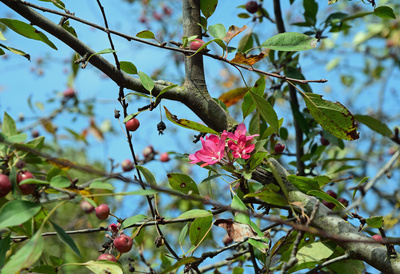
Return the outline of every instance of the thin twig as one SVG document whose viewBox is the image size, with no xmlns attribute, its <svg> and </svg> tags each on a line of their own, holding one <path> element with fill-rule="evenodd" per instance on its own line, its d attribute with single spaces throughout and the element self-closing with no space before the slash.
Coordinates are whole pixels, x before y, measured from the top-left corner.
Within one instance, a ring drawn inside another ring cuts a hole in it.
<svg viewBox="0 0 400 274">
<path fill-rule="evenodd" d="M 124 38 L 130 41 L 132 40 L 138 42 L 146 44 L 154 47 L 163 48 L 172 51 L 180 52 L 186 55 L 195 53 L 193 52 L 195 51 L 186 49 L 167 46 L 163 44 L 155 43 L 137 38 L 138 37 L 128 35 L 93 23 L 80 18 L 74 15 L 50 9 L 27 2 L 21 0 L 20 2 L 25 5 L 42 11 L 51 13 L 65 17 L 79 22 L 88 25 L 92 27 L 103 31 L 109 34 L 113 34 Z M 312 80 L 307 80 L 291 78 L 284 75 L 273 73 L 267 72 L 243 65 L 231 63 L 225 58 L 215 55 L 201 52 L 197 54 L 202 54 L 211 58 L 222 61 L 228 64 L 242 68 L 247 70 L 252 71 L 265 75 L 287 81 L 297 82 L 302 84 L 311 83 L 324 83 L 328 81 L 326 79 Z"/>
</svg>

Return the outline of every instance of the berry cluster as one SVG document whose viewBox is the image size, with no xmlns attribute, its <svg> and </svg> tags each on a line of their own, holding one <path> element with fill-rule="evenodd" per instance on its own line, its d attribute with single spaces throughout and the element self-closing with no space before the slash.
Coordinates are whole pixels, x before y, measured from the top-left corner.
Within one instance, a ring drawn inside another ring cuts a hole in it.
<svg viewBox="0 0 400 274">
<path fill-rule="evenodd" d="M 34 193 L 36 189 L 36 185 L 34 184 L 22 184 L 21 186 L 21 182 L 27 179 L 34 178 L 33 174 L 30 172 L 25 170 L 21 170 L 17 172 L 17 177 L 16 179 L 18 188 L 22 195 L 29 195 Z M 12 189 L 12 185 L 10 179 L 7 175 L 3 174 L 0 174 L 0 198 L 6 196 Z"/>
<path fill-rule="evenodd" d="M 126 235 L 121 228 L 121 224 L 119 221 L 117 224 L 111 223 L 113 224 L 108 225 L 107 230 L 111 234 L 106 234 L 106 236 L 109 240 L 104 251 L 108 248 L 110 253 L 114 247 L 119 253 L 125 253 L 129 252 L 132 248 L 133 242 L 132 238 Z M 110 213 L 110 209 L 108 205 L 104 204 L 100 204 L 95 210 L 97 218 L 101 220 L 106 220 L 110 215 L 115 216 Z M 104 253 L 98 257 L 98 260 L 105 260 L 112 261 L 116 262 L 117 260 L 113 255 L 108 253 Z"/>
</svg>

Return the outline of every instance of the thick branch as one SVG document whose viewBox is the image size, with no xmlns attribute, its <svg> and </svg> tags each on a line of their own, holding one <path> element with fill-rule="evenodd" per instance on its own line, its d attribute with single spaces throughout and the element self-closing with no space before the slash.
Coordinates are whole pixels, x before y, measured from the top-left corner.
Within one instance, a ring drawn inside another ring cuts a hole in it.
<svg viewBox="0 0 400 274">
<path fill-rule="evenodd" d="M 345 249 L 348 254 L 354 259 L 358 259 L 362 260 L 385 273 L 400 273 L 400 259 L 388 258 L 386 250 L 383 246 L 366 243 L 356 242 L 359 241 L 365 241 L 369 239 L 366 235 L 359 233 L 357 229 L 337 215 L 330 215 L 333 213 L 324 206 L 320 206 L 310 226 L 323 230 L 332 235 L 338 235 L 346 241 L 337 240 L 336 242 Z M 221 131 L 236 123 L 234 119 L 229 115 L 217 104 L 212 100 L 205 87 L 205 81 L 202 83 L 199 79 L 195 79 L 192 72 L 192 77 L 188 83 L 196 89 L 176 88 L 166 92 L 164 98 L 179 101 L 183 103 L 191 109 L 209 126 L 215 130 Z M 19 1 L 11 0 L 0 0 L 2 2 L 28 20 L 33 24 L 38 26 L 53 35 L 72 48 L 82 56 L 86 54 L 92 54 L 95 52 L 78 39 L 66 31 L 61 27 L 27 7 Z M 106 74 L 115 82 L 120 86 L 124 87 L 144 93 L 148 93 L 143 87 L 138 79 L 129 76 L 119 71 L 111 64 L 100 56 L 94 56 L 90 59 L 90 63 Z M 285 179 L 289 174 L 275 159 L 269 159 L 276 169 L 284 182 L 289 194 L 289 203 L 300 202 L 304 205 L 305 212 L 310 215 L 317 201 L 315 197 L 308 196 L 300 192 L 291 184 Z M 185 0 L 185 7 L 192 8 L 196 6 L 193 2 L 199 3 L 199 0 Z M 167 85 L 158 83 L 155 87 L 153 94 L 156 95 Z M 260 176 L 259 181 L 269 182 L 273 178 L 270 174 L 266 176 Z"/>
<path fill-rule="evenodd" d="M 25 5 L 19 1 L 11 0 L 0 0 L 2 2 L 16 12 L 31 22 L 31 24 L 39 27 L 54 36 L 77 52 L 81 56 L 94 54 L 96 52 L 80 40 L 67 31 L 61 26 L 53 22 Z M 142 93 L 149 94 L 149 92 L 144 88 L 139 80 L 124 73 L 119 70 L 100 55 L 95 55 L 90 58 L 90 63 L 112 79 L 117 84 L 122 87 L 137 91 Z M 180 88 L 174 88 L 163 94 L 162 97 L 172 100 L 181 101 L 182 97 L 184 94 L 184 89 Z M 159 82 L 155 87 L 152 94 L 156 96 L 169 84 Z"/>
</svg>

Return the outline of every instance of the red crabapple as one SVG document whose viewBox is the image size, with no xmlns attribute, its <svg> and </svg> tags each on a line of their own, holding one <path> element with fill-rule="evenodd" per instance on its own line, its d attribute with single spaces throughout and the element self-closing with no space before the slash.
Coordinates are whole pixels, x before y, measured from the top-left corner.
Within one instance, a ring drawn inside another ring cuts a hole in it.
<svg viewBox="0 0 400 274">
<path fill-rule="evenodd" d="M 130 171 L 134 169 L 134 165 L 133 162 L 128 159 L 127 159 L 123 161 L 121 165 L 123 170 L 123 171 L 128 172 L 126 171 Z"/>
<path fill-rule="evenodd" d="M 114 262 L 117 262 L 117 260 L 113 255 L 109 254 L 104 253 L 106 254 L 101 254 L 98 258 L 97 260 L 106 260 Z"/>
<path fill-rule="evenodd" d="M 12 186 L 11 182 L 8 177 L 9 176 L 3 175 L 5 174 L 0 174 L 0 197 L 4 197 L 5 196 L 12 190 Z"/>
<path fill-rule="evenodd" d="M 373 239 L 376 241 L 381 242 L 383 239 L 381 235 L 377 234 L 376 234 L 372 236 L 372 240 Z"/>
<path fill-rule="evenodd" d="M 100 204 L 95 210 L 97 218 L 103 220 L 107 219 L 110 213 L 110 209 L 108 205 L 104 204 Z"/>
<path fill-rule="evenodd" d="M 113 243 L 114 243 L 115 248 L 120 252 L 123 253 L 129 252 L 131 250 L 133 243 L 132 238 L 124 234 L 122 234 L 116 238 Z"/>
<path fill-rule="evenodd" d="M 168 162 L 170 160 L 169 155 L 167 152 L 165 152 L 161 154 L 160 157 L 160 161 L 163 162 Z"/>
<path fill-rule="evenodd" d="M 131 119 L 125 123 L 126 127 L 128 131 L 135 131 L 139 128 L 140 124 L 139 120 L 137 118 L 133 118 Z"/>
<path fill-rule="evenodd" d="M 17 183 L 21 191 L 22 195 L 28 195 L 33 193 L 36 189 L 36 185 L 34 184 L 26 184 L 20 185 L 20 183 L 24 180 L 32 178 L 34 178 L 33 174 L 31 172 L 27 171 L 19 171 L 17 175 Z"/>
<path fill-rule="evenodd" d="M 63 92 L 63 96 L 66 98 L 71 98 L 75 96 L 75 90 L 72 88 L 68 88 Z"/>
<path fill-rule="evenodd" d="M 285 145 L 280 143 L 277 143 L 274 147 L 275 154 L 280 154 L 284 151 L 285 147 Z"/>
<path fill-rule="evenodd" d="M 88 213 L 90 213 L 94 211 L 95 207 L 87 201 L 86 200 L 82 200 L 80 204 L 80 206 L 83 212 Z"/>
<path fill-rule="evenodd" d="M 190 47 L 190 49 L 196 51 L 204 44 L 206 43 L 201 39 L 195 39 L 191 42 Z"/>
<path fill-rule="evenodd" d="M 248 1 L 245 6 L 246 10 L 250 13 L 252 14 L 257 12 L 259 8 L 259 3 L 258 5 L 257 1 Z"/>
</svg>

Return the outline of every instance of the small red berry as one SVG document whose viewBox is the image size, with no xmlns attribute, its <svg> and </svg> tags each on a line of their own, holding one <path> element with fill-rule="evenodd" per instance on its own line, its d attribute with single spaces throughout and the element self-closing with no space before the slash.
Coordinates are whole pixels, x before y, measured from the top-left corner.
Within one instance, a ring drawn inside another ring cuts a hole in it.
<svg viewBox="0 0 400 274">
<path fill-rule="evenodd" d="M 140 124 L 139 120 L 136 118 L 132 118 L 134 119 L 131 119 L 125 123 L 126 127 L 128 131 L 135 131 L 139 128 Z"/>
<path fill-rule="evenodd" d="M 130 251 L 132 247 L 133 243 L 132 238 L 124 234 L 122 234 L 116 238 L 113 243 L 114 243 L 115 248 L 120 252 L 122 253 L 126 253 Z"/>
<path fill-rule="evenodd" d="M 332 209 L 336 206 L 335 205 L 334 203 L 330 203 L 326 201 L 323 201 L 323 204 L 330 209 Z"/>
<path fill-rule="evenodd" d="M 82 200 L 84 201 L 81 201 L 80 206 L 83 212 L 88 213 L 90 213 L 94 211 L 95 207 L 87 201 L 86 200 Z"/>
<path fill-rule="evenodd" d="M 248 1 L 245 6 L 245 7 L 248 12 L 252 14 L 257 12 L 259 9 L 259 3 L 258 5 L 257 1 Z"/>
<path fill-rule="evenodd" d="M 32 178 L 34 178 L 33 174 L 31 172 L 27 171 L 19 171 L 17 175 L 17 183 L 21 191 L 22 195 L 28 195 L 33 193 L 36 189 L 36 185 L 34 184 L 26 184 L 20 185 L 20 183 L 24 180 Z"/>
<path fill-rule="evenodd" d="M 346 208 L 348 206 L 349 202 L 349 201 L 343 198 L 339 198 L 338 201 L 344 205 Z"/>
<path fill-rule="evenodd" d="M 96 208 L 95 210 L 97 218 L 103 220 L 107 219 L 110 213 L 110 209 L 108 205 L 104 204 L 102 204 L 97 207 Z"/>
<path fill-rule="evenodd" d="M 3 197 L 7 195 L 12 189 L 12 185 L 10 179 L 9 181 L 9 177 L 3 174 L 0 174 L 0 197 Z"/>
<path fill-rule="evenodd" d="M 201 39 L 195 39 L 191 42 L 190 47 L 190 49 L 196 51 L 204 44 L 206 43 Z"/>
<path fill-rule="evenodd" d="M 153 18 L 158 21 L 161 21 L 162 19 L 162 15 L 161 14 L 157 12 L 153 12 Z"/>
<path fill-rule="evenodd" d="M 223 239 L 223 242 L 225 246 L 227 246 L 233 242 L 233 240 L 227 233 Z"/>
<path fill-rule="evenodd" d="M 376 240 L 374 241 L 382 242 L 383 239 L 381 235 L 377 234 L 376 234 L 372 236 L 372 239 Z"/>
<path fill-rule="evenodd" d="M 171 8 L 167 6 L 163 6 L 163 10 L 164 14 L 167 14 L 165 15 L 170 16 L 172 13 L 172 9 Z"/>
<path fill-rule="evenodd" d="M 154 153 L 154 150 L 153 145 L 152 147 L 151 145 L 146 147 L 142 150 L 142 154 L 144 158 L 146 158 L 150 156 L 150 155 Z"/>
<path fill-rule="evenodd" d="M 320 141 L 323 146 L 328 146 L 330 143 L 327 139 L 326 140 L 322 134 L 320 140 Z"/>
<path fill-rule="evenodd" d="M 277 143 L 274 147 L 275 154 L 280 154 L 284 151 L 285 147 L 285 145 L 280 143 Z"/>
<path fill-rule="evenodd" d="M 113 223 L 109 225 L 108 228 L 109 231 L 118 232 L 118 226 L 115 224 Z"/>
<path fill-rule="evenodd" d="M 63 92 L 63 96 L 66 98 L 73 98 L 75 95 L 75 90 L 72 88 L 68 88 Z"/>
<path fill-rule="evenodd" d="M 163 162 L 168 162 L 170 160 L 169 155 L 167 152 L 165 152 L 161 154 L 160 157 L 160 161 Z"/>
<path fill-rule="evenodd" d="M 336 199 L 337 198 L 337 194 L 333 191 L 331 190 L 326 191 L 327 194 Z"/>
<path fill-rule="evenodd" d="M 121 165 L 123 170 L 123 171 L 128 172 L 126 171 L 130 171 L 134 169 L 134 165 L 133 162 L 128 159 L 127 159 L 123 161 Z"/>
<path fill-rule="evenodd" d="M 40 134 L 38 130 L 35 129 L 31 131 L 31 134 L 33 138 L 36 138 L 40 136 Z"/>
<path fill-rule="evenodd" d="M 98 258 L 97 260 L 106 260 L 114 262 L 117 262 L 117 260 L 113 255 L 109 254 L 101 254 Z"/>
</svg>

